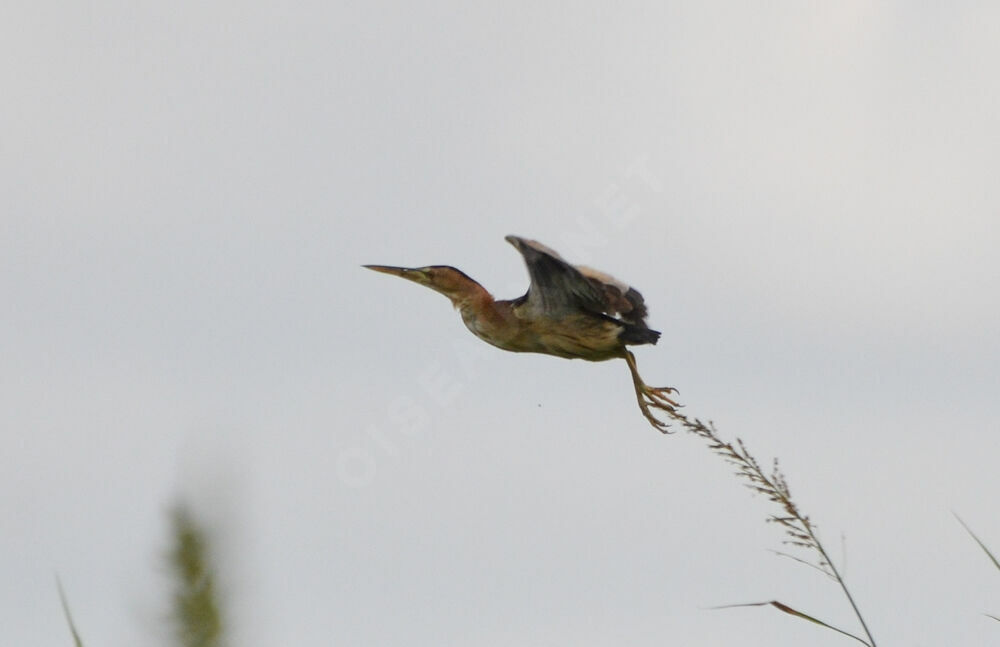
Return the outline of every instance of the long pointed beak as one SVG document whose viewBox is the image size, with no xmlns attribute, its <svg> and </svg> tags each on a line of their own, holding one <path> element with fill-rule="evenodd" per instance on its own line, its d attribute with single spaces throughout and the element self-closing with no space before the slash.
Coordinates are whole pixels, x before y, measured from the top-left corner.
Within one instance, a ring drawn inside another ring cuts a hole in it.
<svg viewBox="0 0 1000 647">
<path fill-rule="evenodd" d="M 396 276 L 416 282 L 421 282 L 426 279 L 425 273 L 418 269 L 391 266 L 377 265 L 363 265 L 363 267 L 375 271 Z"/>
</svg>

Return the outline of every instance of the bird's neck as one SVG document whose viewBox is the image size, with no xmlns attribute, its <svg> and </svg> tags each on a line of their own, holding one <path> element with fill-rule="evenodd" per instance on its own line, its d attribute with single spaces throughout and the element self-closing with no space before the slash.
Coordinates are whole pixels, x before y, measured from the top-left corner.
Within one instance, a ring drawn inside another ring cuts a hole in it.
<svg viewBox="0 0 1000 647">
<path fill-rule="evenodd" d="M 460 294 L 453 295 L 449 295 L 455 308 L 459 310 L 465 318 L 467 312 L 475 313 L 481 311 L 486 311 L 491 309 L 495 303 L 495 299 L 488 291 L 475 281 L 469 280 L 467 284 L 463 286 Z"/>
<path fill-rule="evenodd" d="M 449 295 L 455 308 L 459 311 L 468 328 L 478 335 L 482 332 L 490 330 L 503 325 L 505 320 L 502 302 L 497 302 L 491 294 L 479 284 L 471 280 L 462 289 L 459 294 Z"/>
</svg>

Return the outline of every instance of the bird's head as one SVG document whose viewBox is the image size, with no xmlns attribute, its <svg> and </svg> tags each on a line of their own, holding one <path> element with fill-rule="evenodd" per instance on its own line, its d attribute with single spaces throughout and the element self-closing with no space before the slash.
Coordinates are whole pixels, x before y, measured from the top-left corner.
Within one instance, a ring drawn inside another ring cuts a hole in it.
<svg viewBox="0 0 1000 647">
<path fill-rule="evenodd" d="M 451 266 L 439 265 L 416 268 L 408 268 L 378 265 L 364 265 L 367 269 L 400 277 L 430 288 L 446 296 L 457 306 L 477 293 L 482 290 L 481 286 L 461 271 Z"/>
</svg>

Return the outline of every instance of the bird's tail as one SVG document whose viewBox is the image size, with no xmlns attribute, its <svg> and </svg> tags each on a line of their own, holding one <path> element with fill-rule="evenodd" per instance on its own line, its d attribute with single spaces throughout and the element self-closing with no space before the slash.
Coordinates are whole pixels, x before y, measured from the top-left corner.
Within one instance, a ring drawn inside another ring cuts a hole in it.
<svg viewBox="0 0 1000 647">
<path fill-rule="evenodd" d="M 623 343 L 631 345 L 656 344 L 661 334 L 660 332 L 650 329 L 646 327 L 633 324 L 625 323 L 624 328 L 619 334 L 619 338 Z"/>
</svg>

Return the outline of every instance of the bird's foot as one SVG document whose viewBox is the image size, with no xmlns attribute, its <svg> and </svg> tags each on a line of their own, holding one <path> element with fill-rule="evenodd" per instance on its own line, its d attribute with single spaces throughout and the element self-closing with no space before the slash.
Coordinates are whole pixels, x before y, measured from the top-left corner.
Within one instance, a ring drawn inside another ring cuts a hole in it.
<svg viewBox="0 0 1000 647">
<path fill-rule="evenodd" d="M 671 387 L 650 387 L 644 384 L 638 394 L 638 403 L 641 411 L 653 427 L 665 434 L 671 433 L 667 423 L 657 418 L 650 408 L 658 409 L 672 415 L 676 413 L 677 407 L 683 406 L 668 396 L 678 391 Z"/>
</svg>

